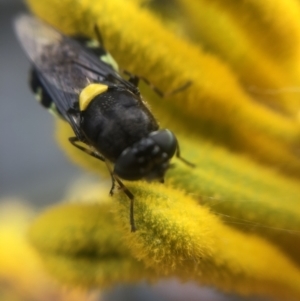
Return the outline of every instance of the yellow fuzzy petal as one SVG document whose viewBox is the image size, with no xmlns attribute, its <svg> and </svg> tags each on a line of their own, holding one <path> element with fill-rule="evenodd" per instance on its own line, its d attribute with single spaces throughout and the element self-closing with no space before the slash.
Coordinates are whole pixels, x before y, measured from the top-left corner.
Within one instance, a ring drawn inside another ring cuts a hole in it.
<svg viewBox="0 0 300 301">
<path fill-rule="evenodd" d="M 276 31 L 272 34 L 271 29 L 269 37 L 266 32 L 273 23 L 278 24 L 274 21 L 267 25 L 257 24 L 257 19 L 262 20 L 266 14 L 271 14 L 271 10 L 262 12 L 265 15 L 253 15 L 251 19 L 252 23 L 247 26 L 241 26 L 242 20 L 249 18 L 250 10 L 246 10 L 246 4 L 243 5 L 239 4 L 239 11 L 235 5 L 224 6 L 224 1 L 217 5 L 214 3 L 203 0 L 197 1 L 192 0 L 188 1 L 181 0 L 179 9 L 183 12 L 181 16 L 187 25 L 189 34 L 199 45 L 203 49 L 218 56 L 234 70 L 238 79 L 244 87 L 245 91 L 251 95 L 255 100 L 260 102 L 275 110 L 281 111 L 285 114 L 290 114 L 294 119 L 300 109 L 300 104 L 297 96 L 293 93 L 280 93 L 280 91 L 293 86 L 298 86 L 300 83 L 299 79 L 295 78 L 295 71 L 289 67 L 287 70 L 286 61 L 291 60 L 291 52 L 295 51 L 296 47 L 286 47 L 291 44 L 286 42 L 286 37 L 280 32 Z M 276 51 L 277 57 L 270 57 L 270 50 Z M 285 61 L 280 63 L 279 60 L 284 58 L 285 54 Z M 236 10 L 235 15 L 231 14 L 232 10 Z M 250 34 L 255 35 L 252 40 Z M 274 40 L 267 39 L 273 37 Z M 243 17 L 240 17 L 244 11 Z M 246 22 L 250 23 L 250 19 Z"/>
<path fill-rule="evenodd" d="M 156 277 L 176 276 L 184 280 L 193 280 L 229 291 L 245 294 L 257 294 L 289 298 L 299 296 L 300 271 L 275 247 L 257 236 L 243 234 L 226 226 L 206 208 L 199 205 L 191 198 L 179 191 L 157 184 L 140 183 L 134 186 L 129 186 L 135 195 L 135 216 L 137 232 L 130 234 L 129 219 L 129 201 L 123 193 L 116 194 L 117 203 L 93 205 L 66 205 L 54 208 L 43 215 L 33 224 L 30 233 L 31 240 L 43 255 L 48 267 L 62 280 L 76 284 L 91 286 L 96 285 L 109 285 L 115 281 L 131 282 L 141 278 L 153 279 L 156 269 Z M 117 218 L 112 219 L 111 211 L 115 212 Z M 147 268 L 133 257 L 143 261 Z M 123 230 L 120 232 L 119 220 Z"/>
<path fill-rule="evenodd" d="M 215 4 L 231 15 L 240 28 L 247 33 L 247 36 L 255 42 L 257 46 L 266 51 L 277 60 L 279 59 L 292 62 L 291 59 L 298 58 L 300 43 L 300 27 L 299 23 L 300 13 L 300 8 L 299 1 L 295 0 L 279 1 L 281 0 L 269 0 L 261 1 L 249 0 L 235 3 L 229 0 L 214 0 L 209 2 Z M 243 18 L 239 17 L 243 14 Z"/>
<path fill-rule="evenodd" d="M 294 290 L 296 294 L 299 287 L 299 270 L 276 249 L 262 239 L 255 236 L 242 234 L 223 225 L 209 210 L 198 205 L 189 197 L 176 190 L 172 190 L 158 184 L 147 185 L 147 188 L 142 184 L 132 189 L 136 197 L 136 223 L 139 230 L 134 234 L 128 234 L 128 243 L 137 258 L 141 258 L 149 266 L 156 266 L 159 270 L 168 274 L 172 271 L 188 279 L 192 279 L 229 290 L 247 294 L 252 293 L 267 294 L 278 289 L 274 296 L 282 294 L 287 295 Z M 128 212 L 128 206 L 124 206 L 126 198 L 119 193 L 118 197 L 123 208 L 119 209 L 122 214 L 124 226 L 128 229 L 128 221 L 126 227 L 126 219 Z M 289 280 L 285 279 L 286 275 L 292 276 Z M 274 269 L 270 269 L 274 263 Z M 283 269 L 286 273 L 282 274 Z"/>
<path fill-rule="evenodd" d="M 281 176 L 271 170 L 265 169 L 244 158 L 234 156 L 203 141 L 196 142 L 179 135 L 179 141 L 184 147 L 181 151 L 185 158 L 193 158 L 197 168 L 192 169 L 174 160 L 176 166 L 167 173 L 166 184 L 170 183 L 177 188 L 183 189 L 197 198 L 200 204 L 204 204 L 211 208 L 214 212 L 218 212 L 229 224 L 250 233 L 256 233 L 269 239 L 277 244 L 300 264 L 300 235 L 300 211 L 298 207 L 300 192 L 300 186 L 298 181 L 294 181 Z"/>
<path fill-rule="evenodd" d="M 52 298 L 52 300 L 71 301 L 93 301 L 97 299 L 98 294 L 88 294 L 83 290 L 71 288 L 66 290 L 59 285 L 45 273 L 39 258 L 36 252 L 26 239 L 26 233 L 29 223 L 33 215 L 33 211 L 19 201 L 10 199 L 4 200 L 2 198 L 0 208 L 0 292 L 1 300 L 6 301 L 10 300 L 21 301 L 27 300 L 38 301 L 46 301 Z"/>
<path fill-rule="evenodd" d="M 42 254 L 44 262 L 48 269 L 56 278 L 65 283 L 87 287 L 100 286 L 111 286 L 119 282 L 136 282 L 148 274 L 149 275 L 153 274 L 150 269 L 146 269 L 144 265 L 134 260 L 130 254 L 129 249 L 125 246 L 112 215 L 112 203 L 101 203 L 97 204 L 67 204 L 56 207 L 47 211 L 35 221 L 30 230 L 30 240 Z"/>
</svg>

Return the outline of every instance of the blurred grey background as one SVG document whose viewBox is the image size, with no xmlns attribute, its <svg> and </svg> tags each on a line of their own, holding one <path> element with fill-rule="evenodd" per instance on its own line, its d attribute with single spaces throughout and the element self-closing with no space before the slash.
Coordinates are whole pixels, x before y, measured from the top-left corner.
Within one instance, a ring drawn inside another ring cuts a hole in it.
<svg viewBox="0 0 300 301">
<path fill-rule="evenodd" d="M 13 19 L 19 13 L 27 11 L 25 4 L 19 0 L 1 0 L 0 5 L 0 142 L 0 200 L 9 197 L 23 198 L 33 203 L 37 206 L 42 206 L 50 202 L 55 202 L 60 200 L 69 184 L 82 175 L 87 173 L 71 163 L 59 148 L 54 140 L 54 122 L 53 117 L 36 102 L 27 84 L 28 78 L 29 63 L 16 38 L 13 29 Z"/>
</svg>

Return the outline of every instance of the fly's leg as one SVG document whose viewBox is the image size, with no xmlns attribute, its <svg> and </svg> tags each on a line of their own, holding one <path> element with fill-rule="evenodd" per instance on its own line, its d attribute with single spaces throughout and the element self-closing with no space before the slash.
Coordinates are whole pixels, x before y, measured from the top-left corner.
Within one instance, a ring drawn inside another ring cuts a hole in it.
<svg viewBox="0 0 300 301">
<path fill-rule="evenodd" d="M 124 70 L 123 73 L 129 76 L 129 77 L 128 81 L 134 85 L 134 86 L 138 87 L 140 79 L 141 79 L 141 77 L 134 75 L 130 73 L 129 72 Z"/>
<path fill-rule="evenodd" d="M 113 172 L 107 160 L 102 156 L 96 152 L 91 149 L 85 148 L 85 147 L 78 144 L 76 143 L 81 142 L 77 137 L 70 137 L 69 140 L 72 145 L 91 156 L 101 160 L 101 161 L 105 162 L 106 165 L 109 172 L 111 176 L 112 184 L 110 191 L 110 195 L 112 196 L 114 192 L 115 186 L 115 182 L 117 182 L 119 186 L 120 190 L 122 190 L 127 196 L 130 200 L 130 218 L 131 232 L 135 232 L 136 230 L 134 216 L 134 196 L 130 191 L 122 182 Z"/>
<path fill-rule="evenodd" d="M 173 95 L 186 89 L 190 86 L 192 82 L 190 81 L 187 82 L 181 86 L 177 88 L 166 93 L 164 93 L 155 86 L 145 78 L 140 76 L 135 75 L 125 70 L 121 71 L 126 75 L 130 76 L 129 77 L 128 81 L 130 82 L 137 87 L 138 87 L 139 81 L 142 80 L 154 91 L 160 96 L 160 97 L 165 98 L 169 96 Z"/>
<path fill-rule="evenodd" d="M 102 47 L 102 48 L 106 50 L 104 44 L 103 38 L 100 30 L 97 24 L 95 24 L 94 29 L 96 36 L 98 41 Z"/>
<path fill-rule="evenodd" d="M 130 217 L 131 232 L 135 232 L 136 230 L 134 215 L 134 196 L 116 175 L 114 175 L 115 179 L 118 183 L 121 190 L 127 195 L 130 200 Z"/>
<path fill-rule="evenodd" d="M 112 196 L 115 185 L 115 180 L 118 184 L 121 191 L 122 190 L 127 196 L 130 200 L 130 217 L 131 232 L 135 232 L 136 231 L 134 215 L 134 196 L 130 191 L 122 182 L 118 177 L 116 174 L 114 174 L 108 162 L 106 161 L 105 161 L 107 168 L 111 176 L 112 180 L 112 187 L 110 193 Z"/>
<path fill-rule="evenodd" d="M 91 156 L 100 160 L 104 162 L 105 162 L 105 158 L 96 152 L 91 149 L 85 147 L 78 144 L 76 143 L 81 142 L 77 137 L 69 137 L 69 140 L 72 145 L 84 152 Z"/>
<path fill-rule="evenodd" d="M 186 82 L 182 85 L 177 88 L 170 91 L 164 94 L 163 93 L 163 97 L 167 97 L 178 93 L 183 91 L 188 88 L 192 85 L 192 80 L 191 82 L 190 80 Z"/>
</svg>

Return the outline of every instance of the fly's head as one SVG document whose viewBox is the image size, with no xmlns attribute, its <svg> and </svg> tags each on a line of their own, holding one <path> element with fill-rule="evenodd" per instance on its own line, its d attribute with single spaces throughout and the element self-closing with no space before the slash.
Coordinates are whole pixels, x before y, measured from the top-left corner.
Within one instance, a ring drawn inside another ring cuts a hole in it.
<svg viewBox="0 0 300 301">
<path fill-rule="evenodd" d="M 177 140 L 174 134 L 170 130 L 164 129 L 152 132 L 151 133 L 123 151 L 115 163 L 114 173 L 123 179 L 132 181 L 136 180 L 145 179 L 149 181 L 156 180 L 163 181 L 166 170 L 170 167 L 170 160 L 175 154 L 177 147 Z"/>
</svg>

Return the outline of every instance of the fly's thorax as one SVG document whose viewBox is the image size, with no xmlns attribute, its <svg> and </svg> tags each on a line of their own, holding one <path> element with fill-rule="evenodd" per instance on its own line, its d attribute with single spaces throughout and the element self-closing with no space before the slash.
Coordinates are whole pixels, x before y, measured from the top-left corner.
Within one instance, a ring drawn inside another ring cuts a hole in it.
<svg viewBox="0 0 300 301">
<path fill-rule="evenodd" d="M 155 119 L 149 110 L 144 104 L 139 96 L 128 90 L 109 86 L 106 90 L 104 85 L 100 84 L 92 84 L 83 90 L 80 95 L 81 124 L 80 125 L 85 136 L 93 147 L 112 162 L 115 162 L 122 152 L 127 148 L 148 135 L 152 132 L 158 130 L 158 125 Z"/>
</svg>

